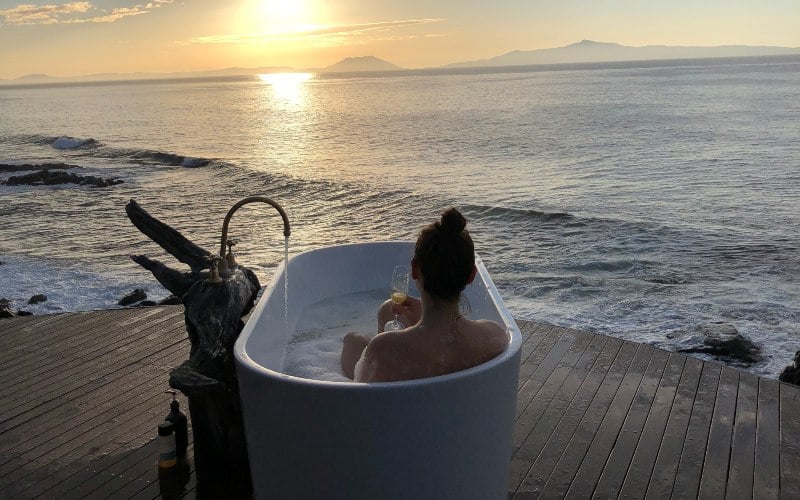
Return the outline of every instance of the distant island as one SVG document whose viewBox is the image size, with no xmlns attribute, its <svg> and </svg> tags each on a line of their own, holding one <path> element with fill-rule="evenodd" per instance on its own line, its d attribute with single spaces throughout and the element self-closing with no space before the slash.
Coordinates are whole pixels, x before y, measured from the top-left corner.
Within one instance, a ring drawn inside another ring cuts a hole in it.
<svg viewBox="0 0 800 500">
<path fill-rule="evenodd" d="M 57 85 L 62 83 L 173 79 L 206 78 L 240 76 L 268 73 L 295 72 L 305 72 L 325 74 L 403 71 L 442 70 L 465 68 L 498 67 L 590 63 L 658 60 L 800 55 L 800 47 L 792 48 L 787 47 L 731 45 L 706 47 L 654 45 L 635 47 L 612 43 L 583 40 L 563 47 L 531 50 L 515 50 L 492 58 L 452 63 L 444 66 L 410 70 L 373 56 L 349 57 L 327 67 L 299 69 L 288 67 L 230 68 L 200 71 L 168 73 L 107 73 L 73 77 L 57 77 L 41 74 L 27 75 L 11 80 L 0 80 L 0 85 Z"/>
<path fill-rule="evenodd" d="M 371 56 L 364 56 L 360 57 L 348 57 L 332 65 L 315 71 L 317 72 L 326 73 L 351 72 L 391 71 L 401 70 L 405 69 L 381 59 Z"/>
<path fill-rule="evenodd" d="M 705 47 L 684 46 L 651 45 L 639 47 L 625 46 L 615 43 L 598 42 L 589 40 L 584 40 L 564 47 L 530 50 L 516 50 L 491 58 L 450 64 L 444 67 L 451 68 L 508 66 L 548 64 L 592 63 L 649 60 L 718 58 L 727 57 L 744 57 L 778 55 L 800 55 L 800 48 L 733 45 Z"/>
</svg>

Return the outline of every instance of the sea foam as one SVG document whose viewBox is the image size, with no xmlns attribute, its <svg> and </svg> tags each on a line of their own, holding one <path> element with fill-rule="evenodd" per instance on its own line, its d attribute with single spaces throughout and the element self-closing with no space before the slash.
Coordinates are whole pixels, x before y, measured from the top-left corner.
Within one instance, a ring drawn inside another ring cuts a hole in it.
<svg viewBox="0 0 800 500">
<path fill-rule="evenodd" d="M 98 142 L 94 139 L 90 138 L 85 139 L 66 136 L 60 136 L 51 143 L 52 148 L 63 150 L 76 149 L 83 147 L 93 146 Z"/>
</svg>

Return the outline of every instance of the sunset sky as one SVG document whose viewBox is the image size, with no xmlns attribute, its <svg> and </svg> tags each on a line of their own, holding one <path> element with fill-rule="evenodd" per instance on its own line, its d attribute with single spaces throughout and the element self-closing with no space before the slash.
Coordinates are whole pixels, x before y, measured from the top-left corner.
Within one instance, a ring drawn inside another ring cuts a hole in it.
<svg viewBox="0 0 800 500">
<path fill-rule="evenodd" d="M 661 0 L 657 1 L 607 0 L 497 0 L 403 0 L 114 0 L 23 2 L 0 0 L 0 78 L 13 78 L 38 72 L 56 76 L 71 76 L 105 72 L 171 72 L 236 67 L 291 66 L 296 68 L 325 67 L 345 57 L 372 55 L 409 68 L 437 66 L 460 61 L 491 57 L 516 49 L 526 50 L 562 46 L 585 39 L 637 46 L 651 44 L 708 46 L 730 44 L 800 47 L 800 0 Z"/>
</svg>

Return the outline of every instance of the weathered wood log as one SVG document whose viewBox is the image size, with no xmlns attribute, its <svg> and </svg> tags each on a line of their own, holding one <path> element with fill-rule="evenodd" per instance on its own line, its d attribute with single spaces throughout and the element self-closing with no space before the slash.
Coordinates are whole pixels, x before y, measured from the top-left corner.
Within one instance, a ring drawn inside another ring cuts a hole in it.
<svg viewBox="0 0 800 500">
<path fill-rule="evenodd" d="M 225 272 L 218 283 L 208 280 L 212 254 L 188 240 L 175 229 L 151 216 L 132 199 L 126 207 L 126 213 L 137 228 L 178 260 L 191 268 L 191 272 L 177 270 L 142 255 L 130 256 L 135 262 L 151 272 L 158 281 L 175 295 L 181 297 L 185 310 L 185 320 L 191 347 L 189 359 L 170 373 L 169 385 L 187 395 L 194 440 L 195 465 L 198 481 L 198 495 L 210 498 L 245 498 L 251 494 L 250 472 L 233 353 L 234 344 L 244 325 L 241 318 L 251 310 L 260 287 L 257 276 L 249 269 L 238 266 Z"/>
<path fill-rule="evenodd" d="M 148 214 L 135 200 L 131 199 L 125 208 L 126 213 L 133 224 L 144 234 L 181 262 L 189 265 L 193 273 L 198 273 L 209 268 L 211 253 L 193 243 L 171 227 Z"/>
<path fill-rule="evenodd" d="M 174 295 L 182 298 L 192 285 L 199 280 L 207 278 L 207 273 L 187 273 L 178 271 L 170 268 L 158 261 L 154 260 L 142 255 L 132 255 L 131 259 L 144 268 L 150 271 L 162 285 Z"/>
</svg>

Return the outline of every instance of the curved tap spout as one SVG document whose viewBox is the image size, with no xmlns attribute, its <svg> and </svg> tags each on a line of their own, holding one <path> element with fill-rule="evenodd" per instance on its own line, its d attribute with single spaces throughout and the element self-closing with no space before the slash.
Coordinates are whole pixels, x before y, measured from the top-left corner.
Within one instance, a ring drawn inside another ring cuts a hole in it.
<svg viewBox="0 0 800 500">
<path fill-rule="evenodd" d="M 223 259 L 220 263 L 220 271 L 226 270 L 225 252 L 227 242 L 228 226 L 233 215 L 236 211 L 244 205 L 255 202 L 260 202 L 268 204 L 275 208 L 283 219 L 284 229 L 283 235 L 288 238 L 291 234 L 289 221 L 286 213 L 282 207 L 276 202 L 264 196 L 252 196 L 241 200 L 234 205 L 228 212 L 223 223 L 219 256 Z"/>
</svg>

